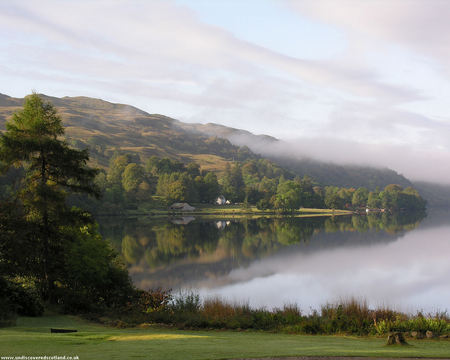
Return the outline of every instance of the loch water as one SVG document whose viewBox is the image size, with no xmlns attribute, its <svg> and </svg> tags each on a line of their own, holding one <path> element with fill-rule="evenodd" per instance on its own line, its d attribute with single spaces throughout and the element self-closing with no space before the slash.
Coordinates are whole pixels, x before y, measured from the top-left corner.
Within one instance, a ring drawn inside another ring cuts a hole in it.
<svg viewBox="0 0 450 360">
<path fill-rule="evenodd" d="M 410 313 L 418 311 L 431 312 L 450 310 L 450 213 L 437 211 L 427 214 L 413 214 L 403 213 L 395 215 L 381 214 L 309 218 L 289 217 L 249 219 L 226 218 L 204 219 L 188 216 L 154 220 L 150 217 L 130 219 L 116 218 L 104 218 L 100 220 L 100 231 L 123 256 L 135 285 L 144 289 L 161 287 L 175 291 L 194 291 L 205 297 L 219 296 L 233 302 L 248 303 L 252 306 L 271 308 L 296 303 L 305 313 L 328 302 L 332 303 L 352 297 L 367 301 L 370 306 L 388 306 Z"/>
</svg>

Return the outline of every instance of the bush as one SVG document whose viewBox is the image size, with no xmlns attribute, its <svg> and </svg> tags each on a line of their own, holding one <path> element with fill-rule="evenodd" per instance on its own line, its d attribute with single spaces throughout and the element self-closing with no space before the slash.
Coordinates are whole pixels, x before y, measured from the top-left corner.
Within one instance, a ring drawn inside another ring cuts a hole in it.
<svg viewBox="0 0 450 360">
<path fill-rule="evenodd" d="M 7 280 L 0 276 L 0 327 L 6 326 L 10 326 L 14 325 L 17 315 L 17 306 L 11 300 L 10 295 L 11 293 L 9 289 L 11 284 Z"/>
<path fill-rule="evenodd" d="M 325 322 L 325 328 L 327 333 L 341 333 L 364 334 L 369 333 L 373 322 L 372 314 L 365 302 L 360 302 L 355 299 L 349 299 L 351 300 L 343 301 L 337 305 L 328 304 L 322 307 L 321 311 L 322 317 Z"/>
<path fill-rule="evenodd" d="M 70 289 L 58 289 L 61 290 L 57 292 L 58 301 L 62 306 L 62 312 L 68 314 L 84 314 L 92 312 L 96 312 L 100 311 L 100 307 L 96 303 L 92 303 L 89 296 L 85 292 L 79 291 L 73 291 Z"/>
<path fill-rule="evenodd" d="M 121 308 L 135 295 L 135 290 L 132 285 L 126 269 L 117 253 L 107 241 L 103 240 L 98 233 L 97 226 L 93 224 L 89 224 L 77 229 L 70 227 L 65 230 L 65 236 L 73 240 L 67 244 L 65 264 L 65 273 L 62 277 L 56 295 L 58 302 L 63 304 L 65 312 L 74 313 L 97 311 L 108 308 Z"/>
<path fill-rule="evenodd" d="M 28 279 L 22 279 L 18 279 L 13 283 L 13 287 L 14 291 L 12 295 L 12 299 L 14 303 L 18 305 L 17 311 L 18 315 L 27 316 L 40 316 L 44 313 L 44 308 L 43 303 L 38 291 L 34 282 Z"/>
<path fill-rule="evenodd" d="M 274 318 L 274 314 L 269 311 L 265 309 L 258 309 L 252 311 L 252 318 L 253 322 L 252 327 L 256 329 L 267 330 L 268 330 L 275 327 L 276 323 Z"/>
<path fill-rule="evenodd" d="M 41 316 L 44 311 L 44 307 L 35 284 L 33 280 L 28 278 L 22 278 L 18 277 L 13 279 L 8 279 L 0 276 L 0 323 L 6 325 L 14 323 L 16 315 L 29 316 Z"/>
<path fill-rule="evenodd" d="M 302 318 L 300 308 L 295 304 L 284 305 L 283 309 L 275 309 L 274 320 L 277 324 L 284 325 L 291 325 L 298 324 L 301 320 Z"/>
<path fill-rule="evenodd" d="M 435 317 L 430 317 L 426 318 L 420 313 L 415 317 L 408 320 L 405 325 L 408 331 L 417 331 L 422 333 L 426 333 L 426 331 L 432 331 L 436 335 L 444 334 L 450 332 L 450 324 L 447 319 Z"/>
<path fill-rule="evenodd" d="M 224 327 L 232 329 L 255 328 L 255 322 L 254 311 L 250 309 L 249 304 L 230 304 L 217 297 L 205 300 L 201 309 L 201 314 L 208 323 L 208 326 L 220 328 Z"/>
<path fill-rule="evenodd" d="M 163 290 L 160 288 L 155 289 L 146 291 L 142 290 L 138 290 L 137 294 L 139 298 L 139 306 L 142 312 L 146 313 L 157 312 L 163 311 L 167 309 L 171 300 L 172 300 L 172 296 L 170 290 Z"/>
<path fill-rule="evenodd" d="M 302 320 L 298 325 L 286 327 L 286 331 L 290 332 L 308 334 L 314 335 L 317 334 L 325 333 L 322 322 L 322 318 L 315 310 L 311 315 L 302 319 Z"/>
<path fill-rule="evenodd" d="M 171 305 L 171 309 L 175 312 L 182 313 L 182 312 L 189 313 L 198 313 L 201 307 L 201 303 L 200 296 L 193 292 L 180 292 L 173 300 Z"/>
</svg>

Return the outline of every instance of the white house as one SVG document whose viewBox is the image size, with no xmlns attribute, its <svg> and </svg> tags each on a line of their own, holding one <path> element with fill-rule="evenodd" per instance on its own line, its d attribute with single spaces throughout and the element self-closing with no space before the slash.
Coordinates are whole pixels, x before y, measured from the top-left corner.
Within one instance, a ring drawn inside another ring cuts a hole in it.
<svg viewBox="0 0 450 360">
<path fill-rule="evenodd" d="M 219 205 L 223 205 L 226 204 L 226 200 L 224 196 L 222 195 L 221 195 L 216 199 L 215 203 Z"/>
</svg>

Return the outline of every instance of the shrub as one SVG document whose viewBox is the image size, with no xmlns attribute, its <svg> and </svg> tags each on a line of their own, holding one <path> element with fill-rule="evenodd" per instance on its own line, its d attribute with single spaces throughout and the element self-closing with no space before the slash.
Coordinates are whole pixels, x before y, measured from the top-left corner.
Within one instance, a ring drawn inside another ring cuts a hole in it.
<svg viewBox="0 0 450 360">
<path fill-rule="evenodd" d="M 217 297 L 216 297 L 205 300 L 201 309 L 201 314 L 207 322 L 208 326 L 221 328 L 223 327 L 233 329 L 243 329 L 255 327 L 255 320 L 254 315 L 255 311 L 250 308 L 248 304 L 230 304 Z"/>
<path fill-rule="evenodd" d="M 450 332 L 450 321 L 444 316 L 435 315 L 434 317 L 425 317 L 423 314 L 419 313 L 412 317 L 408 318 L 403 314 L 398 314 L 394 320 L 390 319 L 382 320 L 377 321 L 374 326 L 378 335 L 384 335 L 392 331 L 398 331 L 403 332 L 416 331 L 423 334 L 427 331 L 432 331 L 436 335 L 444 334 Z"/>
<path fill-rule="evenodd" d="M 139 306 L 142 312 L 147 313 L 163 311 L 167 309 L 172 298 L 171 291 L 169 290 L 163 290 L 160 288 L 149 290 L 148 291 L 140 290 L 138 291 L 139 301 Z"/>
<path fill-rule="evenodd" d="M 275 309 L 274 314 L 274 320 L 277 324 L 282 325 L 292 325 L 296 324 L 300 322 L 302 318 L 301 316 L 301 312 L 299 308 L 296 304 L 288 304 L 283 307 L 283 309 Z"/>
<path fill-rule="evenodd" d="M 22 277 L 18 277 L 13 279 L 0 277 L 0 326 L 14 325 L 17 315 L 28 316 L 42 316 L 44 309 L 43 304 L 37 289 L 35 283 L 32 279 Z"/>
<path fill-rule="evenodd" d="M 276 327 L 276 322 L 274 316 L 274 314 L 269 311 L 265 309 L 256 309 L 252 311 L 253 328 L 258 329 L 267 330 Z"/>
<path fill-rule="evenodd" d="M 427 331 L 431 331 L 435 334 L 438 335 L 450 332 L 450 324 L 448 320 L 436 318 L 427 318 L 420 314 L 419 315 L 411 319 L 406 322 L 406 326 L 409 331 L 417 331 L 423 333 Z"/>
<path fill-rule="evenodd" d="M 380 335 L 384 335 L 388 333 L 392 330 L 393 326 L 393 322 L 390 320 L 380 320 L 374 324 L 375 329 L 377 334 Z"/>
<path fill-rule="evenodd" d="M 365 301 L 359 301 L 353 298 L 343 301 L 337 305 L 328 304 L 321 307 L 321 312 L 323 319 L 325 322 L 325 328 L 327 333 L 339 333 L 366 334 L 370 332 L 373 321 L 372 313 L 369 309 Z"/>
<path fill-rule="evenodd" d="M 196 313 L 200 310 L 201 306 L 201 301 L 199 295 L 193 292 L 180 292 L 173 300 L 171 305 L 171 309 L 175 312 L 179 312 Z"/>
<path fill-rule="evenodd" d="M 235 315 L 235 309 L 232 305 L 225 302 L 221 299 L 217 297 L 213 297 L 215 298 L 210 298 L 205 300 L 203 304 L 202 311 L 205 316 L 210 319 L 217 319 L 215 320 L 227 318 Z"/>
<path fill-rule="evenodd" d="M 322 318 L 316 311 L 312 311 L 314 312 L 308 317 L 303 319 L 303 320 L 296 328 L 297 332 L 301 333 L 310 334 L 314 335 L 315 334 L 325 333 L 322 322 Z"/>
<path fill-rule="evenodd" d="M 13 304 L 18 315 L 27 316 L 40 316 L 44 313 L 44 308 L 42 300 L 39 294 L 39 292 L 33 279 L 24 277 L 18 277 L 6 282 L 6 289 L 10 302 Z"/>
<path fill-rule="evenodd" d="M 15 320 L 17 316 L 17 306 L 11 301 L 10 294 L 11 294 L 9 289 L 10 287 L 10 282 L 4 278 L 0 276 L 0 327 L 5 326 L 11 326 L 15 324 Z"/>
<path fill-rule="evenodd" d="M 127 272 L 117 253 L 108 242 L 102 239 L 95 224 L 89 224 L 77 229 L 70 227 L 64 229 L 64 235 L 73 240 L 67 244 L 65 264 L 65 273 L 61 276 L 61 280 L 55 296 L 63 306 L 65 312 L 74 313 L 97 311 L 103 309 L 124 306 L 135 293 Z"/>
</svg>

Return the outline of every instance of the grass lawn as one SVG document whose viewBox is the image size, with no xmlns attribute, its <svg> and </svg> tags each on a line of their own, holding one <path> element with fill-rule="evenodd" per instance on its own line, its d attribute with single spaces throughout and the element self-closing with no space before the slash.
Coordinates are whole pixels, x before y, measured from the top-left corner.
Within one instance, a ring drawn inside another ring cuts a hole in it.
<svg viewBox="0 0 450 360">
<path fill-rule="evenodd" d="M 114 329 L 86 322 L 72 316 L 48 315 L 40 318 L 19 318 L 16 327 L 0 328 L 0 356 L 18 356 L 22 355 L 37 356 L 42 355 L 78 356 L 80 360 L 89 359 L 153 359 L 228 359 L 232 358 L 306 355 L 317 356 L 364 356 L 387 357 L 435 357 L 448 358 L 450 354 L 450 340 L 431 340 L 409 341 L 411 346 L 385 346 L 385 339 L 336 336 L 313 336 L 278 334 L 253 332 L 209 331 L 184 331 L 161 328 L 133 329 Z M 78 333 L 62 334 L 51 334 L 49 328 L 76 328 Z"/>
<path fill-rule="evenodd" d="M 241 204 L 220 205 L 195 203 L 189 204 L 195 207 L 195 211 L 188 211 L 184 212 L 176 211 L 169 211 L 167 205 L 160 196 L 153 196 L 153 201 L 148 203 L 143 203 L 137 209 L 125 211 L 128 216 L 142 216 L 150 215 L 154 217 L 181 216 L 200 216 L 204 218 L 231 217 L 229 218 L 247 218 L 270 217 L 284 217 L 288 216 L 297 217 L 335 216 L 344 215 L 350 215 L 354 212 L 350 210 L 308 208 L 300 208 L 292 213 L 284 214 L 278 212 L 274 210 L 259 210 L 256 206 L 252 205 L 245 207 Z"/>
<path fill-rule="evenodd" d="M 185 215 L 190 215 L 206 217 L 228 216 L 235 217 L 262 217 L 260 216 L 269 217 L 284 217 L 288 216 L 299 217 L 329 216 L 348 215 L 354 214 L 353 212 L 348 210 L 317 209 L 311 208 L 302 208 L 292 213 L 286 214 L 278 213 L 273 210 L 260 210 L 255 206 L 245 207 L 241 204 L 223 205 L 199 204 L 192 204 L 196 207 L 195 211 L 182 213 Z"/>
</svg>

